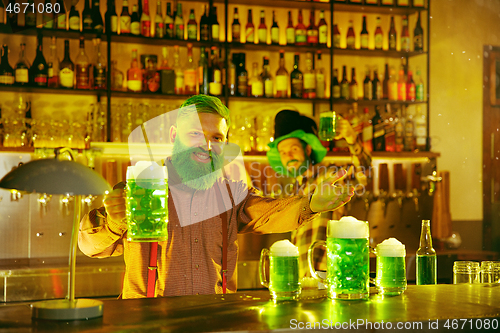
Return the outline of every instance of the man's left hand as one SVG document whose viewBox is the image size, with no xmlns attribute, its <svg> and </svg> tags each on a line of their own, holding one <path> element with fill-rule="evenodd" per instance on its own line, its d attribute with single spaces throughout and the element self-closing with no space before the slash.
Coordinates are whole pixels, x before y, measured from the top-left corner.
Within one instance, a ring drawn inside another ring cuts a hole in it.
<svg viewBox="0 0 500 333">
<path fill-rule="evenodd" d="M 325 180 L 318 185 L 313 194 L 310 201 L 310 209 L 314 212 L 322 212 L 335 210 L 344 205 L 351 199 L 354 194 L 354 187 L 348 184 L 346 185 L 335 185 L 335 183 L 340 181 L 345 178 L 348 173 L 345 169 L 341 169 L 340 171 Z"/>
</svg>

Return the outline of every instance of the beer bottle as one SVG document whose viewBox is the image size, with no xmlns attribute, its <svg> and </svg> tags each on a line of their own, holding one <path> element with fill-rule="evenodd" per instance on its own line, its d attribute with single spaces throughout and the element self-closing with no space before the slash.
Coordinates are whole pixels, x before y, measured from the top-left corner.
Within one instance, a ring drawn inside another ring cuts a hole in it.
<svg viewBox="0 0 500 333">
<path fill-rule="evenodd" d="M 421 234 L 420 239 L 420 243 L 419 248 L 416 253 L 417 256 L 416 261 L 416 284 L 418 285 L 437 284 L 437 259 L 436 252 L 432 246 L 432 242 L 430 226 L 430 220 L 422 220 Z"/>
</svg>

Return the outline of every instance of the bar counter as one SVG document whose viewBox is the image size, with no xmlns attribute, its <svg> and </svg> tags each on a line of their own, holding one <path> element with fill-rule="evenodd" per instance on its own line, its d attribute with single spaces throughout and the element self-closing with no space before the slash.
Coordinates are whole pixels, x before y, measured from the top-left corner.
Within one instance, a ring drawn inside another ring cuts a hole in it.
<svg viewBox="0 0 500 333">
<path fill-rule="evenodd" d="M 315 329 L 358 330 L 362 332 L 383 331 L 390 328 L 410 332 L 452 332 L 486 331 L 496 332 L 500 331 L 500 283 L 494 284 L 470 284 L 450 285 L 446 284 L 423 286 L 410 285 L 404 295 L 392 297 L 383 297 L 374 293 L 374 288 L 368 300 L 360 301 L 334 301 L 327 299 L 325 290 L 304 289 L 300 300 L 273 304 L 267 290 L 244 291 L 226 295 L 202 295 L 148 299 L 134 299 L 128 300 L 104 299 L 104 314 L 102 318 L 78 321 L 44 321 L 31 319 L 31 309 L 29 303 L 4 305 L 0 307 L 0 332 L 185 332 L 267 332 L 273 330 L 284 332 L 310 331 Z"/>
</svg>

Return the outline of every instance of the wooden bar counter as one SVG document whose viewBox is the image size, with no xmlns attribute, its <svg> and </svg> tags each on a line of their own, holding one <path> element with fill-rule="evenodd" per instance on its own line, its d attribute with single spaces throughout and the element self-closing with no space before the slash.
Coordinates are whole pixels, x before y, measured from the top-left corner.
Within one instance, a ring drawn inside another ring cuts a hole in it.
<svg viewBox="0 0 500 333">
<path fill-rule="evenodd" d="M 474 284 L 418 286 L 410 285 L 402 296 L 388 297 L 372 294 L 367 301 L 334 301 L 327 299 L 324 290 L 304 290 L 300 300 L 275 304 L 271 301 L 267 290 L 251 291 L 225 295 L 208 295 L 126 300 L 104 299 L 104 314 L 102 318 L 78 321 L 43 321 L 31 319 L 31 309 L 28 303 L 0 305 L 0 332 L 184 332 L 267 332 L 275 329 L 281 332 L 314 331 L 325 329 L 366 332 L 383 331 L 388 329 L 410 332 L 500 332 L 500 284 Z"/>
</svg>

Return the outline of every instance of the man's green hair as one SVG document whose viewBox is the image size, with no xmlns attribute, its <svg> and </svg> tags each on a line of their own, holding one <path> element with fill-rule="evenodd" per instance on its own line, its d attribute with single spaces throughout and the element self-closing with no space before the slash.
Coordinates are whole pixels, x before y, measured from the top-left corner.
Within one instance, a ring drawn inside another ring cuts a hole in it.
<svg viewBox="0 0 500 333">
<path fill-rule="evenodd" d="M 228 108 L 222 103 L 220 99 L 214 96 L 200 94 L 192 96 L 185 101 L 181 106 L 178 113 L 177 117 L 178 119 L 194 111 L 193 109 L 188 106 L 195 105 L 197 113 L 208 113 L 217 114 L 226 120 L 229 129 L 231 124 L 230 117 L 230 112 Z"/>
</svg>

